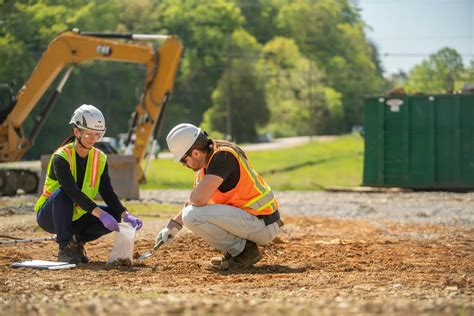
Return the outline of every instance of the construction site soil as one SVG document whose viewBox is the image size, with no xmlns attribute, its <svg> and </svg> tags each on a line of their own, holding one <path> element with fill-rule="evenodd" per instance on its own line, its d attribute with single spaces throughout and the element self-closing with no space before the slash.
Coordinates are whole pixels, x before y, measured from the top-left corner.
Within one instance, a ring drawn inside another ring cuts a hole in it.
<svg viewBox="0 0 474 316">
<path fill-rule="evenodd" d="M 196 235 L 185 229 L 177 237 L 175 241 L 165 244 L 150 257 L 141 262 L 135 261 L 131 267 L 107 267 L 106 263 L 113 241 L 113 233 L 85 245 L 91 262 L 69 270 L 12 269 L 11 263 L 28 259 L 57 260 L 57 246 L 55 242 L 28 243 L 11 246 L 0 246 L 0 315 L 218 315 L 269 314 L 273 315 L 416 314 L 474 315 L 473 293 L 474 261 L 474 193 L 373 193 L 277 192 L 285 225 L 272 244 L 260 247 L 264 258 L 254 266 L 246 270 L 215 271 L 208 268 L 210 258 L 220 254 Z M 0 235 L 28 238 L 49 236 L 36 225 L 32 208 L 35 196 L 24 196 L 20 198 L 0 198 Z M 156 235 L 168 218 L 147 216 L 143 228 L 137 235 L 135 242 L 135 256 L 150 249 Z M 181 203 L 186 195 L 186 191 L 148 191 L 141 194 L 143 204 L 150 201 Z"/>
</svg>

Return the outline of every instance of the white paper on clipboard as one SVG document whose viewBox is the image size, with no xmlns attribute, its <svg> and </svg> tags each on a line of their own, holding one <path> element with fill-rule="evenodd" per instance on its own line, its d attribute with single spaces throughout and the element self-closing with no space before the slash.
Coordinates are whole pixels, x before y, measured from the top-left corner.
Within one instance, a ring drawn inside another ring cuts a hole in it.
<svg viewBox="0 0 474 316">
<path fill-rule="evenodd" d="M 44 269 L 53 270 L 68 269 L 75 268 L 77 264 L 71 264 L 67 262 L 56 262 L 52 261 L 34 260 L 28 260 L 30 261 L 16 262 L 12 263 L 12 267 L 15 268 L 23 268 Z"/>
</svg>

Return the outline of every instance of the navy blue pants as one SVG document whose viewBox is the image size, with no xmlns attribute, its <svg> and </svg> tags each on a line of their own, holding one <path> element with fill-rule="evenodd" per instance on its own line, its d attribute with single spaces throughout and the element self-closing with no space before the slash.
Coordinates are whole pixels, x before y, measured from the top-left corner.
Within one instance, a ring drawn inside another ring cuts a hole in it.
<svg viewBox="0 0 474 316">
<path fill-rule="evenodd" d="M 37 214 L 37 222 L 40 227 L 46 231 L 57 235 L 56 240 L 62 250 L 73 238 L 73 234 L 77 242 L 86 242 L 98 239 L 100 237 L 111 232 L 111 231 L 104 227 L 100 220 L 95 216 L 89 213 L 85 214 L 77 220 L 72 221 L 73 211 L 73 202 L 61 188 L 58 188 L 47 200 L 43 205 Z M 119 223 L 121 220 L 120 213 L 115 215 L 110 211 L 108 206 L 99 205 L 100 208 L 113 216 Z"/>
</svg>

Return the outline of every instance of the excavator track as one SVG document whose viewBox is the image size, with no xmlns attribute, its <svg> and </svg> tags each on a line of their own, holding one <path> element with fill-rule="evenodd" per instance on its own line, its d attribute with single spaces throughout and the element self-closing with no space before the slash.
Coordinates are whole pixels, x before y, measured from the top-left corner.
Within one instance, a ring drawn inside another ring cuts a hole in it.
<svg viewBox="0 0 474 316">
<path fill-rule="evenodd" d="M 39 178 L 37 173 L 33 171 L 29 170 L 21 169 L 0 169 L 0 195 L 5 196 L 12 196 L 17 194 L 18 190 L 21 190 L 25 193 L 31 194 L 32 193 L 36 193 L 38 188 L 39 182 Z"/>
</svg>

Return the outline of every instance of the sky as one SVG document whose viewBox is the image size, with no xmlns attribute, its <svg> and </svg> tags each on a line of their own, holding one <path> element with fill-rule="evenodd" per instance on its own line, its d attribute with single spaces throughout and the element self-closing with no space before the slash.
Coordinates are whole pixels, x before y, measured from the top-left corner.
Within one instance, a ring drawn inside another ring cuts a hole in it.
<svg viewBox="0 0 474 316">
<path fill-rule="evenodd" d="M 462 57 L 466 66 L 474 57 L 474 0 L 355 0 L 361 10 L 361 17 L 370 28 L 366 30 L 367 36 L 377 44 L 386 76 L 401 70 L 407 72 L 432 54 L 444 47 L 454 48 Z"/>
</svg>

